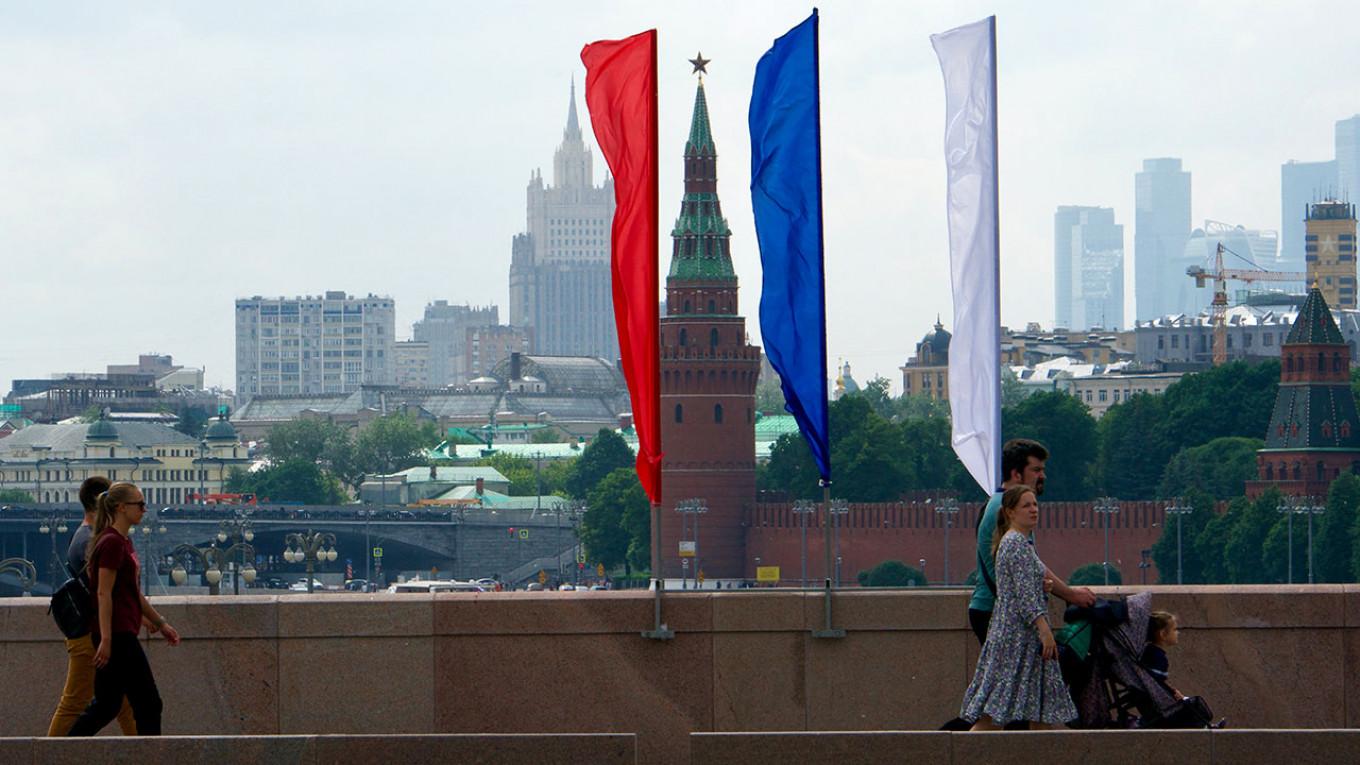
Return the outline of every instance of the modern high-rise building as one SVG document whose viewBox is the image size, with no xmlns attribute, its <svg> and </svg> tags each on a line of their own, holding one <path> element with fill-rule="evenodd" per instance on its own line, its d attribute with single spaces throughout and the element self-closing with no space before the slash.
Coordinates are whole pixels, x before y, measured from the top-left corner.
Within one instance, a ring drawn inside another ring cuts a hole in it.
<svg viewBox="0 0 1360 765">
<path fill-rule="evenodd" d="M 1094 328 L 1116 329 L 1124 325 L 1124 249 L 1123 226 L 1115 223 L 1114 211 L 1110 208 L 1075 206 L 1060 206 L 1055 214 L 1055 325 L 1079 331 Z"/>
<path fill-rule="evenodd" d="M 1335 128 L 1335 160 L 1337 164 L 1337 188 L 1335 194 L 1330 198 L 1348 201 L 1360 198 L 1360 115 L 1337 121 Z"/>
<path fill-rule="evenodd" d="M 1134 293 L 1136 301 L 1136 320 L 1149 320 L 1181 311 L 1171 297 L 1185 278 L 1182 258 L 1191 227 L 1191 177 L 1178 158 L 1154 158 L 1143 160 L 1143 170 L 1135 175 Z"/>
<path fill-rule="evenodd" d="M 266 298 L 259 296 L 236 300 L 236 394 L 238 406 L 258 394 L 303 394 L 353 392 L 366 384 L 395 384 L 396 368 L 393 348 L 395 341 L 395 311 L 393 298 L 370 295 L 359 299 L 340 291 L 329 291 L 320 296 Z"/>
<path fill-rule="evenodd" d="M 451 305 L 445 300 L 437 300 L 425 306 L 423 318 L 412 325 L 413 340 L 428 343 L 428 384 L 434 387 L 462 384 L 470 379 L 465 361 L 467 330 L 478 327 L 493 326 L 499 324 L 499 310 L 496 306 L 476 307 L 465 305 Z"/>
<path fill-rule="evenodd" d="M 539 170 L 533 173 L 527 189 L 527 231 L 513 237 L 510 275 L 510 325 L 530 330 L 535 352 L 542 355 L 597 356 L 613 361 L 618 355 L 617 333 L 613 316 L 610 261 L 610 235 L 615 204 L 612 179 L 606 178 L 601 186 L 594 185 L 591 151 L 586 147 L 578 120 L 573 83 L 566 128 L 554 158 L 552 184 L 546 186 Z"/>
<path fill-rule="evenodd" d="M 1335 161 L 1303 162 L 1291 160 L 1281 165 L 1281 216 L 1279 270 L 1292 271 L 1305 271 L 1304 246 L 1304 222 L 1308 215 L 1308 209 L 1314 203 L 1327 199 L 1335 198 L 1338 188 L 1337 170 L 1339 164 Z"/>
<path fill-rule="evenodd" d="M 1319 290 L 1329 306 L 1335 309 L 1354 310 L 1357 306 L 1356 283 L 1357 274 L 1356 251 L 1357 222 L 1354 203 L 1328 201 L 1311 205 L 1306 222 L 1305 249 L 1308 283 Z"/>
</svg>

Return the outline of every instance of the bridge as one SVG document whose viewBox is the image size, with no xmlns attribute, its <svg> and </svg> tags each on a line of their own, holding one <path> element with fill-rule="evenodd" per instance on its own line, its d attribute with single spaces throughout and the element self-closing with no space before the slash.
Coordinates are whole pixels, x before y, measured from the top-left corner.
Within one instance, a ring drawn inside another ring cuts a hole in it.
<svg viewBox="0 0 1360 765">
<path fill-rule="evenodd" d="M 289 580 L 304 576 L 305 566 L 284 561 L 286 535 L 307 530 L 335 534 L 338 561 L 320 566 L 321 574 L 343 574 L 347 560 L 357 578 L 374 578 L 380 570 L 391 580 L 400 572 L 464 579 L 497 576 L 506 582 L 517 582 L 536 577 L 541 567 L 555 578 L 559 559 L 564 572 L 576 559 L 576 535 L 567 511 L 478 507 L 428 509 L 365 505 L 305 506 L 173 505 L 152 509 L 132 536 L 142 558 L 159 561 L 180 543 L 202 548 L 215 544 L 224 521 L 246 517 L 254 533 L 255 566 L 261 576 L 279 576 Z M 0 558 L 23 557 L 36 564 L 41 585 L 34 592 L 48 592 L 53 575 L 53 542 L 61 560 L 82 514 L 78 504 L 29 504 L 0 507 Z M 69 528 L 64 534 L 40 533 L 40 525 L 54 517 L 63 519 Z M 381 557 L 365 556 L 378 549 Z"/>
</svg>

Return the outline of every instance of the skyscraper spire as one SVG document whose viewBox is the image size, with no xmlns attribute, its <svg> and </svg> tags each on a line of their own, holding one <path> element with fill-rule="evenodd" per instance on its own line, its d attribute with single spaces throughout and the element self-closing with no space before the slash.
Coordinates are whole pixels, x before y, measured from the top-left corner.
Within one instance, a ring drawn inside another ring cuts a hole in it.
<svg viewBox="0 0 1360 765">
<path fill-rule="evenodd" d="M 575 97 L 574 74 L 571 79 L 569 111 L 566 129 L 564 132 L 564 141 L 582 141 L 582 136 L 579 124 Z"/>
</svg>

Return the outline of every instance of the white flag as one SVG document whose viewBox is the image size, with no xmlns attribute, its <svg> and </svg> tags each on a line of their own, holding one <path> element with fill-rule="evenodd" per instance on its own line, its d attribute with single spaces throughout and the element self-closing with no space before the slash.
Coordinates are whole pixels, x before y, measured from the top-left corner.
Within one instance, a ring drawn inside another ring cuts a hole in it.
<svg viewBox="0 0 1360 765">
<path fill-rule="evenodd" d="M 999 488 L 1000 429 L 999 244 L 998 217 L 995 16 L 930 37 L 943 71 L 946 94 L 946 124 L 945 151 L 948 176 L 948 215 L 955 330 L 949 348 L 949 398 L 951 407 L 953 448 L 965 467 L 988 495 Z"/>
</svg>

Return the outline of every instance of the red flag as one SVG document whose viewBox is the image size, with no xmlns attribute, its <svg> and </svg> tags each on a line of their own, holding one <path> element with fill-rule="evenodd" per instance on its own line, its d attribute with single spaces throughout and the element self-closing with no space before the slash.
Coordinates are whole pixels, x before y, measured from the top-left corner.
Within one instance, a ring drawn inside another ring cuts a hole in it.
<svg viewBox="0 0 1360 765">
<path fill-rule="evenodd" d="M 615 180 L 616 209 L 612 227 L 612 286 L 615 316 L 624 374 L 629 389 L 639 446 L 636 467 L 641 484 L 653 503 L 661 502 L 658 250 L 658 212 L 656 31 L 650 30 L 622 40 L 594 42 L 585 46 L 580 55 L 587 70 L 585 98 L 595 136 Z"/>
</svg>

